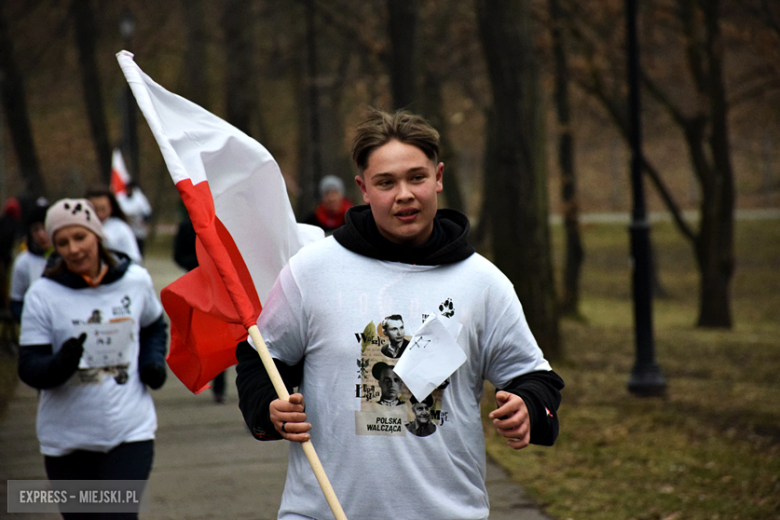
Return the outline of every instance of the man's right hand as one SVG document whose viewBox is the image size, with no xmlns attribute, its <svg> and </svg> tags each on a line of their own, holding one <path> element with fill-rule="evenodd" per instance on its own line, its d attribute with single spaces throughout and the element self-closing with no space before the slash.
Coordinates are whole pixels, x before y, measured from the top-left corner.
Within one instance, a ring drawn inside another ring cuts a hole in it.
<svg viewBox="0 0 780 520">
<path fill-rule="evenodd" d="M 269 407 L 270 411 L 270 418 L 276 429 L 285 439 L 295 442 L 305 442 L 310 440 L 310 434 L 308 433 L 312 425 L 306 422 L 306 415 L 304 411 L 304 396 L 298 392 L 290 396 L 289 401 L 278 399 L 271 402 Z"/>
</svg>

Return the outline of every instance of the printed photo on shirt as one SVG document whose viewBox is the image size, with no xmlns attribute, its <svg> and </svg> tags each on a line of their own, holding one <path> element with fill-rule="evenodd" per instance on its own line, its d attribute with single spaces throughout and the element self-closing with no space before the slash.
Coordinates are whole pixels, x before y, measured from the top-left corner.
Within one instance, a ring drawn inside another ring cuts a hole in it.
<svg viewBox="0 0 780 520">
<path fill-rule="evenodd" d="M 407 430 L 414 435 L 420 437 L 425 437 L 432 434 L 436 431 L 436 426 L 432 418 L 430 411 L 433 405 L 433 397 L 430 395 L 420 402 L 413 395 L 410 399 L 411 408 L 414 415 L 414 420 L 405 424 Z"/>
<path fill-rule="evenodd" d="M 437 423 L 447 416 L 441 412 L 442 393 L 449 380 L 414 408 L 413 404 L 416 400 L 401 379 L 394 371 L 394 367 L 407 347 L 413 335 L 408 329 L 407 320 L 399 313 L 389 314 L 378 320 L 379 325 L 375 326 L 373 321 L 366 325 L 362 333 L 355 333 L 361 345 L 361 358 L 357 360 L 359 379 L 356 390 L 356 397 L 360 398 L 360 411 L 356 413 L 356 435 L 412 436 L 423 437 L 436 433 Z M 421 326 L 423 318 L 422 314 L 419 319 Z"/>
<path fill-rule="evenodd" d="M 408 345 L 412 336 L 406 337 L 403 318 L 400 314 L 394 314 L 384 318 L 381 323 L 378 333 L 385 341 L 381 349 L 383 355 L 392 359 L 397 359 L 401 356 Z"/>
</svg>

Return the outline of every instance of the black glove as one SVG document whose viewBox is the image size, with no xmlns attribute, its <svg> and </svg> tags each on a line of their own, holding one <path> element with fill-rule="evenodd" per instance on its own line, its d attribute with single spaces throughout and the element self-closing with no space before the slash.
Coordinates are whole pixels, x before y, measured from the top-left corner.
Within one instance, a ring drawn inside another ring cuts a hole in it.
<svg viewBox="0 0 780 520">
<path fill-rule="evenodd" d="M 165 366 L 158 364 L 148 364 L 141 367 L 139 371 L 141 381 L 152 389 L 156 390 L 162 387 L 166 380 L 167 374 Z"/>
<path fill-rule="evenodd" d="M 84 350 L 83 345 L 87 335 L 86 333 L 82 333 L 78 338 L 72 337 L 65 341 L 57 353 L 57 356 L 62 367 L 72 368 L 74 372 L 78 367 L 79 362 Z"/>
</svg>

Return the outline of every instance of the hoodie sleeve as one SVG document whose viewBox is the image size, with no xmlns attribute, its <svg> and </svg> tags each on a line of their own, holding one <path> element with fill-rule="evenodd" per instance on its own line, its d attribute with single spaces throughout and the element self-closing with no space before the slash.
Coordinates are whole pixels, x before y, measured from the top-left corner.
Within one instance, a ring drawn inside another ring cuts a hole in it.
<svg viewBox="0 0 780 520">
<path fill-rule="evenodd" d="M 236 382 L 240 409 L 252 435 L 258 440 L 275 440 L 281 438 L 270 419 L 270 403 L 278 397 L 268 374 L 257 352 L 246 340 L 237 345 L 236 356 L 238 361 Z M 300 385 L 303 372 L 303 360 L 292 367 L 278 360 L 274 359 L 276 365 L 288 391 L 292 394 L 293 388 Z"/>
<path fill-rule="evenodd" d="M 530 443 L 539 445 L 552 446 L 557 438 L 559 431 L 559 425 L 557 411 L 561 401 L 561 391 L 565 385 L 561 377 L 552 371 L 535 371 L 516 377 L 503 387 L 499 389 L 515 394 L 522 398 L 528 410 L 531 428 L 531 436 Z"/>
<path fill-rule="evenodd" d="M 55 354 L 50 344 L 40 345 L 28 345 L 20 348 L 18 366 L 18 373 L 21 380 L 28 385 L 39 390 L 55 388 L 65 383 L 77 371 L 80 359 L 83 352 L 83 341 L 86 336 L 82 334 L 83 338 L 69 338 Z"/>
</svg>

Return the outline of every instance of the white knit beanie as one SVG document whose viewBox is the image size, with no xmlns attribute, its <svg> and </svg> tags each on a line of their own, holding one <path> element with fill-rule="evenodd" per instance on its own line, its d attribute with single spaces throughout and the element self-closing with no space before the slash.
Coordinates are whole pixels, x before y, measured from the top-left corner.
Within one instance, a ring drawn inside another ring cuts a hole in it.
<svg viewBox="0 0 780 520">
<path fill-rule="evenodd" d="M 94 233 L 103 241 L 105 241 L 105 236 L 103 232 L 103 227 L 95 212 L 95 210 L 91 202 L 86 199 L 61 199 L 50 206 L 46 214 L 45 225 L 46 232 L 53 242 L 55 233 L 62 228 L 73 225 L 78 225 L 86 228 Z"/>
</svg>

